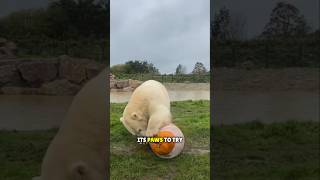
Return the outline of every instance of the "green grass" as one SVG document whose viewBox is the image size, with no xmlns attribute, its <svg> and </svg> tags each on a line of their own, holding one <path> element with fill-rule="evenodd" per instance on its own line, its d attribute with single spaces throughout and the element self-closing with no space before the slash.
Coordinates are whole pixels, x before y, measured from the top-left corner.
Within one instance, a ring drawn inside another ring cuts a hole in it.
<svg viewBox="0 0 320 180">
<path fill-rule="evenodd" d="M 119 120 L 122 114 L 125 104 L 111 104 L 111 135 L 110 139 L 111 153 L 111 179 L 193 179 L 209 179 L 210 173 L 210 166 L 209 153 L 201 154 L 184 153 L 174 159 L 166 160 L 156 157 L 151 151 L 147 145 L 141 145 L 136 143 L 136 138 L 127 131 Z M 209 150 L 210 134 L 210 124 L 209 101 L 186 101 L 182 102 L 172 102 L 172 111 L 174 119 L 174 123 L 182 130 L 185 136 L 185 147 L 186 153 L 192 149 Z"/>
<path fill-rule="evenodd" d="M 267 180 L 272 179 L 297 180 L 295 179 L 304 180 L 319 179 L 320 166 L 319 157 L 319 131 L 320 133 L 319 123 L 315 122 L 304 122 L 288 121 L 281 123 L 275 123 L 266 125 L 259 122 L 253 122 L 244 124 L 215 127 L 213 131 L 214 135 L 213 141 L 214 151 L 214 163 L 215 161 L 214 173 L 215 179 L 263 179 Z"/>
<path fill-rule="evenodd" d="M 150 74 L 146 73 L 130 74 L 115 73 L 116 78 L 119 79 L 123 80 L 132 79 L 143 81 L 149 80 L 152 79 L 160 82 L 167 83 L 183 83 L 187 82 L 198 83 L 209 83 L 210 81 L 210 74 L 199 74 L 201 75 L 195 74 L 183 74 L 179 75 L 171 74 Z"/>
<path fill-rule="evenodd" d="M 31 131 L 27 132 L 9 131 L 0 131 L 0 180 L 29 180 L 33 177 L 39 175 L 40 171 L 41 162 L 45 152 L 51 140 L 56 132 L 56 130 L 49 130 L 45 131 Z"/>
<path fill-rule="evenodd" d="M 320 128 L 318 122 L 302 122 L 288 121 L 279 123 L 265 124 L 258 122 L 253 122 L 235 125 L 214 126 L 213 131 L 213 149 L 214 166 L 210 168 L 214 173 L 215 179 L 228 180 L 238 179 L 243 180 L 251 179 L 258 180 L 282 179 L 287 180 L 311 180 L 316 179 L 320 176 L 319 161 L 319 136 Z M 135 143 L 135 138 L 118 122 L 125 104 L 112 104 L 111 111 L 111 175 L 112 179 L 209 179 L 209 156 L 205 154 L 199 155 L 185 152 L 176 158 L 169 160 L 158 159 L 146 145 L 139 145 Z M 33 177 L 39 175 L 40 167 L 43 156 L 56 130 L 45 130 L 28 132 L 16 131 L 0 131 L 0 180 L 29 180 Z M 185 101 L 183 102 L 175 102 L 171 105 L 176 124 L 182 129 L 186 137 L 186 151 L 193 149 L 207 149 L 209 140 L 209 101 Z"/>
</svg>

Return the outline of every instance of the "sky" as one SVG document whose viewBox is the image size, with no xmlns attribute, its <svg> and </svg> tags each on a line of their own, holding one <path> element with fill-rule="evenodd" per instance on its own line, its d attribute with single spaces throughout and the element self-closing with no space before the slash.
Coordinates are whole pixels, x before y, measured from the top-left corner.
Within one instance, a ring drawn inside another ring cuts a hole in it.
<svg viewBox="0 0 320 180">
<path fill-rule="evenodd" d="M 179 63 L 186 67 L 187 72 L 191 72 L 194 66 L 197 61 L 202 62 L 208 70 L 210 66 L 210 11 L 209 0 L 142 0 L 117 0 L 111 2 L 111 28 L 110 41 L 111 47 L 110 51 L 111 55 L 111 65 L 124 63 L 129 60 L 145 60 L 154 64 L 159 69 L 161 73 L 173 73 Z"/>
</svg>

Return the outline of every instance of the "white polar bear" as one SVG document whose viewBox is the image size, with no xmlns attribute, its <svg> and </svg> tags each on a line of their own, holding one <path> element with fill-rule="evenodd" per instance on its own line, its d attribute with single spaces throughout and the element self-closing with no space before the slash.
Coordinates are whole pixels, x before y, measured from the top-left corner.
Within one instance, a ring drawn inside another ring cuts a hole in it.
<svg viewBox="0 0 320 180">
<path fill-rule="evenodd" d="M 130 133 L 134 135 L 153 136 L 157 134 L 162 127 L 171 123 L 172 119 L 170 108 L 170 101 L 168 93 L 165 87 L 159 82 L 152 80 L 148 80 L 135 89 L 126 107 L 120 120 Z"/>
<path fill-rule="evenodd" d="M 46 153 L 41 169 L 41 177 L 34 179 L 45 180 L 105 180 L 107 176 L 107 116 L 106 112 L 107 108 L 107 72 L 104 70 L 95 78 L 86 84 L 75 97 L 72 103 L 67 116 L 57 134 L 51 143 Z"/>
</svg>

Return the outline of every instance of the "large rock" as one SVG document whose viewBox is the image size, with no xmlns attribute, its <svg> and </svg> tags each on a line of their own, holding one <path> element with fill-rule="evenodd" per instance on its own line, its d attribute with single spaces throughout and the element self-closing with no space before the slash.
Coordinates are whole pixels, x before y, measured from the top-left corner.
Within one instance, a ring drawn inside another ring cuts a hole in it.
<svg viewBox="0 0 320 180">
<path fill-rule="evenodd" d="M 116 81 L 115 86 L 117 89 L 122 89 L 128 87 L 129 87 L 129 80 L 118 80 L 120 81 Z"/>
<path fill-rule="evenodd" d="M 82 59 L 76 59 L 66 56 L 61 56 L 60 59 L 60 63 L 59 72 L 60 78 L 66 79 L 72 82 L 79 84 L 86 81 L 87 78 L 86 73 L 86 65 L 89 63 L 88 60 Z"/>
<path fill-rule="evenodd" d="M 81 88 L 81 86 L 71 83 L 68 80 L 64 79 L 62 80 L 56 80 L 42 85 L 39 92 L 41 93 L 39 94 L 54 95 L 75 95 Z"/>
<path fill-rule="evenodd" d="M 13 83 L 19 81 L 20 81 L 20 77 L 15 66 L 16 65 L 3 65 L 5 66 L 0 66 L 0 85 L 3 85 L 7 83 Z"/>
<path fill-rule="evenodd" d="M 94 77 L 106 67 L 105 65 L 98 63 L 93 60 L 88 59 L 72 58 L 68 56 L 64 55 L 59 57 L 60 63 L 59 72 L 60 78 L 69 80 L 71 82 L 79 84 L 82 84 L 88 80 L 92 79 Z"/>
<path fill-rule="evenodd" d="M 114 80 L 110 80 L 110 89 L 115 89 L 116 87 L 116 81 Z"/>
<path fill-rule="evenodd" d="M 39 61 L 35 61 L 22 63 L 18 66 L 18 70 L 19 70 L 21 74 L 23 79 L 28 82 L 31 86 L 38 86 L 45 82 L 48 82 L 55 79 L 57 76 L 57 68 L 56 66 L 57 62 L 53 60 L 37 60 Z"/>
<path fill-rule="evenodd" d="M 143 83 L 141 81 L 129 79 L 128 82 L 129 80 L 129 86 L 134 89 L 135 89 Z"/>
<path fill-rule="evenodd" d="M 105 67 L 104 65 L 98 63 L 93 62 L 89 63 L 86 67 L 86 70 L 87 80 L 89 80 L 93 78 L 99 74 Z"/>
<path fill-rule="evenodd" d="M 15 52 L 17 48 L 16 44 L 15 43 L 4 38 L 0 38 L 0 59 L 7 58 L 15 58 Z"/>
</svg>

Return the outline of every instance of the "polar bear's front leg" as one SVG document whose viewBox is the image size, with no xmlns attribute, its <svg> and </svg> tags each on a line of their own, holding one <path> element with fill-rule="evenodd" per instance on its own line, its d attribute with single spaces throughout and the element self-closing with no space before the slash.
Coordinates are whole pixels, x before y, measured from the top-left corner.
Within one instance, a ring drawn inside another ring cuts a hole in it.
<svg viewBox="0 0 320 180">
<path fill-rule="evenodd" d="M 151 115 L 149 120 L 146 132 L 146 136 L 152 137 L 153 136 L 157 135 L 160 129 L 161 128 L 171 123 L 171 112 L 166 108 L 165 107 L 164 111 L 162 107 L 158 112 Z"/>
</svg>

